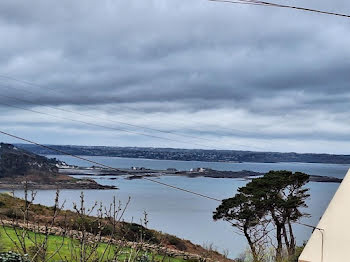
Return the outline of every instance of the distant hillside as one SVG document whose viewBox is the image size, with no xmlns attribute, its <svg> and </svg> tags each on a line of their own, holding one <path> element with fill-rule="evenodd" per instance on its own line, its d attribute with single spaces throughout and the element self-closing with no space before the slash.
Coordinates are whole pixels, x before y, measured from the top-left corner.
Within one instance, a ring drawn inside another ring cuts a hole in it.
<svg viewBox="0 0 350 262">
<path fill-rule="evenodd" d="M 58 167 L 64 165 L 64 163 L 55 159 L 50 159 L 19 148 L 13 145 L 9 144 L 0 143 L 0 189 L 22 189 L 24 181 L 28 181 L 29 187 L 39 189 L 55 189 L 59 188 L 70 189 L 110 189 L 115 187 L 109 186 L 102 186 L 92 180 L 86 179 L 76 179 L 64 174 L 60 174 Z"/>
<path fill-rule="evenodd" d="M 125 147 L 84 146 L 58 145 L 51 145 L 51 147 L 76 155 L 97 156 L 110 156 L 115 157 L 138 158 L 150 159 L 171 160 L 196 161 L 235 162 L 258 162 L 262 163 L 285 162 L 323 163 L 344 164 L 350 164 L 350 155 L 318 154 L 309 153 L 301 154 L 297 153 L 263 152 L 224 150 L 208 150 L 186 149 L 160 148 Z M 47 155 L 57 155 L 58 153 L 38 146 L 25 144 L 19 144 L 16 146 L 38 154 Z"/>
<path fill-rule="evenodd" d="M 29 175 L 35 174 L 36 175 L 54 175 L 58 174 L 58 169 L 57 165 L 62 163 L 54 159 L 49 159 L 45 157 L 37 155 L 31 152 L 26 151 L 9 144 L 0 143 L 0 177 L 9 177 Z"/>
</svg>

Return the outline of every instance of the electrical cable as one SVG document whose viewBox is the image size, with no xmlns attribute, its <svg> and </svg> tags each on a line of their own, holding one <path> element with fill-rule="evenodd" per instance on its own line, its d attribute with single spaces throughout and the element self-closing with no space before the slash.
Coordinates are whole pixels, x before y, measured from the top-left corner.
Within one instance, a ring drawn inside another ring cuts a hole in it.
<svg viewBox="0 0 350 262">
<path fill-rule="evenodd" d="M 5 106 L 14 108 L 30 112 L 43 115 L 52 117 L 64 120 L 80 123 L 91 126 L 108 129 L 127 133 L 132 134 L 140 135 L 153 138 L 165 140 L 175 142 L 186 144 L 191 144 L 196 145 L 201 147 L 205 147 L 212 150 L 218 150 L 214 148 L 206 145 L 205 145 L 187 141 L 183 141 L 170 138 L 157 136 L 139 132 L 135 131 L 128 130 L 120 128 L 107 126 L 90 122 L 70 118 L 66 117 L 58 116 L 52 114 L 46 113 L 39 111 L 22 107 L 2 102 L 0 102 L 0 104 Z"/>
<path fill-rule="evenodd" d="M 203 140 L 211 142 L 220 142 L 210 139 L 208 139 L 194 136 L 182 134 L 177 134 L 173 132 L 148 127 L 132 124 L 125 122 L 121 121 L 117 121 L 108 119 L 108 120 L 95 116 L 91 116 L 91 115 L 78 112 L 66 109 L 50 106 L 40 103 L 38 103 L 25 99 L 15 97 L 1 94 L 0 97 L 3 97 L 15 100 L 22 102 L 31 104 L 37 106 L 41 106 L 60 111 L 74 114 L 95 119 L 100 119 L 100 120 L 129 126 L 137 128 L 145 129 L 158 132 L 169 134 L 190 138 Z M 262 150 L 266 150 L 265 148 L 254 146 L 240 144 L 234 143 L 229 143 L 235 146 L 237 146 Z M 203 146 L 214 149 L 213 147 L 205 145 L 200 144 L 196 144 Z M 11 88 L 13 87 L 4 87 L 7 88 Z M 188 143 L 192 143 L 190 142 L 185 142 Z M 227 149 L 222 149 L 225 150 Z"/>
<path fill-rule="evenodd" d="M 61 154 L 67 155 L 77 159 L 85 161 L 101 167 L 107 168 L 115 171 L 120 172 L 121 170 L 101 163 L 96 161 L 91 160 L 83 157 L 72 154 L 69 153 L 62 150 L 57 149 L 50 146 L 44 145 L 41 144 L 25 138 L 14 135 L 4 131 L 0 130 L 0 134 L 2 134 L 34 145 L 57 152 Z M 204 198 L 218 202 L 221 202 L 222 200 L 203 194 L 190 190 L 179 187 L 166 183 L 161 182 L 156 180 L 144 177 L 143 178 L 143 179 L 155 183 L 180 191 L 184 192 Z M 323 233 L 324 229 L 321 229 L 313 226 L 298 222 L 295 222 L 295 223 L 308 227 L 320 230 L 322 234 L 322 262 L 323 260 Z M 228 222 L 232 224 L 233 226 L 233 223 L 229 221 L 225 220 Z M 238 232 L 233 231 L 236 233 Z"/>
<path fill-rule="evenodd" d="M 329 15 L 337 16 L 341 17 L 350 18 L 350 15 L 346 14 L 332 12 L 319 10 L 317 9 L 308 8 L 296 6 L 281 4 L 271 2 L 256 0 L 235 0 L 237 1 L 231 0 L 208 0 L 206 1 L 216 2 L 229 3 L 233 4 L 242 3 L 249 4 L 266 6 L 284 8 L 293 9 L 301 11 L 311 12 Z"/>
<path fill-rule="evenodd" d="M 88 162 L 98 166 L 110 169 L 115 171 L 120 172 L 121 170 L 92 160 L 66 152 L 62 150 L 46 145 L 41 144 L 25 138 L 14 135 L 4 131 L 0 130 L 0 133 L 7 136 L 38 146 L 47 149 L 51 150 L 58 153 L 70 156 L 74 158 Z M 143 179 L 171 188 L 188 193 L 208 199 L 213 200 L 218 202 L 222 202 L 219 199 L 212 197 L 196 192 L 182 188 L 169 184 L 157 181 L 149 178 L 143 177 Z"/>
</svg>

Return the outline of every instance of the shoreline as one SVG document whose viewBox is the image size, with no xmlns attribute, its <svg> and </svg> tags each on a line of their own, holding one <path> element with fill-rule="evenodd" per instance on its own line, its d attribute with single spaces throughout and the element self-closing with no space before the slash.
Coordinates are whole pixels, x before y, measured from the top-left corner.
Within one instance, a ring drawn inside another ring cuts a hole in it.
<svg viewBox="0 0 350 262">
<path fill-rule="evenodd" d="M 95 167 L 93 168 L 75 167 L 65 168 L 58 169 L 60 173 L 71 176 L 124 176 L 124 179 L 132 180 L 135 179 L 141 179 L 144 177 L 151 177 L 174 176 L 178 176 L 194 178 L 204 177 L 213 178 L 248 179 L 247 180 L 251 179 L 255 177 L 263 176 L 266 173 L 246 170 L 236 171 L 220 171 L 211 169 L 199 168 L 195 170 L 189 171 L 178 171 L 174 169 L 161 170 L 145 169 L 120 169 L 114 170 L 103 168 L 99 168 Z M 331 183 L 341 183 L 343 179 L 338 178 L 329 176 L 310 175 L 310 182 Z"/>
<path fill-rule="evenodd" d="M 117 190 L 120 188 L 113 186 L 107 186 L 96 183 L 98 184 L 94 186 L 85 186 L 67 185 L 47 184 L 43 184 L 29 185 L 28 188 L 30 190 L 58 190 L 56 189 L 63 190 L 113 190 Z M 22 184 L 1 183 L 0 185 L 0 189 L 3 190 L 19 190 L 24 189 L 24 185 Z"/>
<path fill-rule="evenodd" d="M 67 174 L 66 176 L 69 180 L 59 180 L 45 179 L 40 179 L 40 180 L 33 178 L 28 177 L 26 183 L 21 177 L 20 179 L 17 177 L 13 179 L 4 179 L 0 180 L 0 189 L 13 190 L 23 189 L 26 187 L 31 190 L 54 190 L 61 189 L 84 190 L 90 190 L 88 189 L 97 190 L 106 190 L 115 189 L 113 190 L 119 189 L 118 187 L 109 185 L 102 185 L 90 178 L 75 179 Z"/>
<path fill-rule="evenodd" d="M 189 162 L 194 162 L 213 163 L 217 163 L 240 164 L 279 164 L 311 164 L 309 165 L 315 164 L 334 165 L 338 165 L 349 166 L 350 162 L 348 163 L 340 163 L 328 162 L 306 161 L 237 161 L 231 160 L 233 161 L 227 160 L 197 160 L 189 159 L 191 160 L 181 159 L 170 159 L 154 158 L 132 157 L 115 156 L 103 155 L 89 155 L 79 154 L 76 156 L 87 157 L 102 157 L 111 158 L 124 159 L 137 160 L 160 161 L 166 161 Z M 67 156 L 63 154 L 38 154 L 49 158 L 61 156 Z"/>
</svg>

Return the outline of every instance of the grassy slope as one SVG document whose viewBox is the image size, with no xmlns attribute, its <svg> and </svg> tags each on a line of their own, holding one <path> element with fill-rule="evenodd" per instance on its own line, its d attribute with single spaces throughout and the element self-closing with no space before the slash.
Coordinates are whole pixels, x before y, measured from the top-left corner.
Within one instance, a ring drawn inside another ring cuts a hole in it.
<svg viewBox="0 0 350 262">
<path fill-rule="evenodd" d="M 2 226 L 0 229 L 0 245 L 1 251 L 17 251 L 15 244 L 11 241 L 7 234 L 14 240 L 16 240 L 16 236 L 15 232 L 12 228 L 6 227 L 6 235 L 5 230 Z M 67 238 L 64 240 L 64 244 L 57 254 L 52 258 L 52 261 L 56 261 L 61 260 L 61 257 L 70 257 L 69 245 L 72 240 Z M 60 246 L 63 240 L 63 238 L 59 236 L 49 236 L 49 247 L 48 254 L 49 256 L 56 251 L 56 246 Z M 173 258 L 167 257 L 165 261 L 172 262 L 182 262 L 186 260 L 178 258 Z M 99 254 L 102 254 L 106 247 L 106 244 L 101 244 L 98 250 Z M 126 254 L 119 256 L 119 260 L 123 262 L 126 257 Z M 28 238 L 25 243 L 29 246 L 33 245 Z M 155 258 L 160 261 L 161 261 L 163 257 L 159 255 L 156 255 Z M 130 248 L 122 250 L 126 253 L 130 252 L 131 250 Z M 102 261 L 108 261 L 107 257 Z M 34 237 L 34 235 L 32 232 L 31 236 Z M 42 235 L 38 237 L 44 237 Z"/>
<path fill-rule="evenodd" d="M 128 223 L 121 223 L 117 228 L 117 235 L 123 236 L 123 239 L 127 241 L 138 242 L 141 229 L 145 234 L 146 242 L 157 245 L 159 244 L 173 250 L 179 250 L 194 254 L 197 254 L 201 256 L 205 255 L 211 258 L 215 261 L 231 261 L 233 260 L 226 259 L 220 254 L 214 251 L 209 251 L 198 245 L 196 245 L 187 240 L 184 240 L 177 237 L 141 227 L 140 225 Z M 10 220 L 13 216 L 14 212 L 21 217 L 20 214 L 19 209 L 24 207 L 24 200 L 18 199 L 6 194 L 0 194 L 0 218 Z M 50 221 L 53 213 L 52 207 L 47 207 L 39 204 L 31 205 L 31 210 L 29 213 L 29 218 L 44 225 L 46 222 Z M 68 222 L 69 228 L 73 228 L 75 223 L 77 220 L 77 214 L 71 211 L 65 210 L 67 211 L 62 210 L 56 220 L 59 225 L 64 216 Z M 84 217 L 87 222 L 95 220 L 95 217 Z M 2 241 L 6 241 L 3 235 Z M 173 261 L 183 261 L 181 260 L 170 260 Z M 56 236 L 52 236 L 53 241 Z M 73 220 L 73 223 L 69 222 Z"/>
</svg>

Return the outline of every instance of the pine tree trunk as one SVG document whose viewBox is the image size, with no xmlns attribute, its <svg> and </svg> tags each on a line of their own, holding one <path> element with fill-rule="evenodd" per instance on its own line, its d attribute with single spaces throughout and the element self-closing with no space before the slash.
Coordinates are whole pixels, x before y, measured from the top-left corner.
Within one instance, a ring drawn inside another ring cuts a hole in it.
<svg viewBox="0 0 350 262">
<path fill-rule="evenodd" d="M 282 227 L 280 225 L 276 225 L 276 232 L 277 236 L 276 237 L 277 241 L 276 256 L 276 262 L 281 262 L 282 260 L 282 252 L 283 248 L 282 243 Z"/>
<path fill-rule="evenodd" d="M 292 226 L 290 221 L 288 219 L 289 233 L 290 244 L 288 252 L 290 256 L 294 255 L 295 253 L 296 242 L 294 236 Z"/>
<path fill-rule="evenodd" d="M 253 258 L 253 262 L 260 262 L 259 257 L 256 250 L 255 246 L 250 237 L 247 231 L 247 229 L 248 228 L 244 227 L 244 234 L 246 238 L 252 253 Z"/>
<path fill-rule="evenodd" d="M 286 231 L 286 227 L 287 226 L 283 225 L 283 235 L 284 241 L 288 251 L 289 252 L 291 244 L 288 238 L 287 229 Z"/>
</svg>

